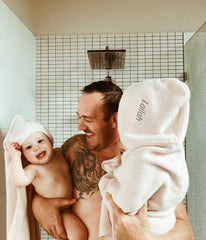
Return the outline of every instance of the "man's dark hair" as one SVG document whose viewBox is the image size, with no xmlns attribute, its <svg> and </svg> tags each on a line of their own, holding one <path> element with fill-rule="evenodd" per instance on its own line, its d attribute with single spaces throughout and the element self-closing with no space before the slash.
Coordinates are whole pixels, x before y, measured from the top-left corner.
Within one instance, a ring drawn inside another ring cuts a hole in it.
<svg viewBox="0 0 206 240">
<path fill-rule="evenodd" d="M 109 120 L 110 116 L 114 113 L 118 111 L 119 103 L 123 93 L 122 89 L 110 80 L 100 80 L 102 81 L 97 81 L 90 84 L 84 87 L 82 90 L 83 93 L 89 93 L 98 92 L 103 94 L 104 95 L 103 99 L 104 103 L 103 109 L 104 115 L 104 119 L 105 121 Z"/>
</svg>

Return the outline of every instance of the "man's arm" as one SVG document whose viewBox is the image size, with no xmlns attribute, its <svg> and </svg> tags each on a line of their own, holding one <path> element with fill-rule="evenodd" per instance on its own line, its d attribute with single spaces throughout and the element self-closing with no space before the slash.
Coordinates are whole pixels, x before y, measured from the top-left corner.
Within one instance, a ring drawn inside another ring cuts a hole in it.
<svg viewBox="0 0 206 240">
<path fill-rule="evenodd" d="M 61 198 L 59 199 L 55 198 L 51 199 L 44 198 L 40 196 L 36 193 L 34 193 L 32 205 L 32 210 L 36 219 L 40 225 L 48 234 L 54 238 L 61 240 L 63 240 L 67 239 L 67 236 L 64 228 L 62 223 L 62 219 L 60 213 L 61 208 L 65 206 L 69 206 L 75 203 L 77 199 L 65 199 Z"/>
<path fill-rule="evenodd" d="M 126 240 L 124 239 L 131 240 L 194 240 L 194 236 L 192 228 L 184 206 L 182 203 L 177 206 L 176 211 L 176 219 L 177 219 L 175 227 L 167 233 L 163 235 L 154 235 L 150 232 L 146 216 L 147 212 L 146 204 L 140 209 L 136 215 L 128 215 L 122 212 L 120 208 L 116 205 L 112 198 L 113 197 L 108 193 L 107 198 L 113 210 L 113 222 L 114 240 Z"/>
<path fill-rule="evenodd" d="M 174 228 L 166 234 L 165 234 L 161 236 L 157 236 L 154 238 L 152 239 L 157 240 L 161 240 L 165 239 L 172 240 L 195 240 L 194 235 L 191 224 L 188 217 L 185 207 L 183 203 L 179 203 L 181 204 L 177 205 L 175 213 L 176 215 L 176 223 Z"/>
</svg>

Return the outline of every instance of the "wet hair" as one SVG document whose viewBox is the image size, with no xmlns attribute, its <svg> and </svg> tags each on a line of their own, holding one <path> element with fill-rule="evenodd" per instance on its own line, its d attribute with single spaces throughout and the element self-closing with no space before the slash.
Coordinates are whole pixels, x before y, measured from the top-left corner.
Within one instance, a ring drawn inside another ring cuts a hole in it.
<svg viewBox="0 0 206 240">
<path fill-rule="evenodd" d="M 118 111 L 119 103 L 123 93 L 122 89 L 110 80 L 100 80 L 102 81 L 97 81 L 90 84 L 84 87 L 82 90 L 83 93 L 87 93 L 88 94 L 96 92 L 102 93 L 104 95 L 103 99 L 104 103 L 103 109 L 104 115 L 104 121 L 108 121 L 112 114 Z"/>
</svg>

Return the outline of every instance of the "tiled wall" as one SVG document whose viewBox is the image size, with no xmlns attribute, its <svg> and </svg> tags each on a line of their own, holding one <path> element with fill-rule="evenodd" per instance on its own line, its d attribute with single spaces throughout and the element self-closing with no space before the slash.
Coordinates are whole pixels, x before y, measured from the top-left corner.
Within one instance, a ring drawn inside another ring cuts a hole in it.
<svg viewBox="0 0 206 240">
<path fill-rule="evenodd" d="M 94 81 L 104 79 L 108 74 L 107 70 L 91 70 L 87 54 L 87 50 L 103 50 L 107 46 L 111 49 L 126 49 L 125 69 L 121 70 L 110 70 L 110 74 L 120 87 L 124 89 L 131 84 L 145 79 L 171 77 L 183 79 L 184 66 L 183 62 L 184 58 L 183 53 L 184 44 L 183 33 L 147 33 L 145 34 L 135 33 L 129 34 L 100 34 L 82 35 L 50 36 L 36 36 L 36 118 L 50 130 L 54 137 L 55 145 L 59 146 L 69 137 L 77 133 L 78 119 L 76 115 L 77 104 L 81 89 L 86 85 Z M 42 233 L 42 239 L 50 239 L 45 235 Z"/>
<path fill-rule="evenodd" d="M 91 70 L 87 54 L 87 50 L 93 50 L 104 49 L 107 45 L 111 49 L 126 49 L 126 57 L 124 70 L 110 70 L 110 74 L 116 81 L 118 85 L 124 89 L 132 83 L 146 79 L 152 78 L 175 77 L 183 79 L 183 33 L 154 33 L 140 34 L 134 33 L 132 34 L 119 34 L 79 35 L 57 36 L 36 36 L 36 112 L 37 120 L 46 125 L 54 135 L 56 146 L 61 145 L 63 141 L 73 134 L 77 133 L 77 119 L 76 114 L 78 98 L 80 93 L 80 89 L 90 82 L 103 79 L 108 74 L 107 70 Z"/>
</svg>

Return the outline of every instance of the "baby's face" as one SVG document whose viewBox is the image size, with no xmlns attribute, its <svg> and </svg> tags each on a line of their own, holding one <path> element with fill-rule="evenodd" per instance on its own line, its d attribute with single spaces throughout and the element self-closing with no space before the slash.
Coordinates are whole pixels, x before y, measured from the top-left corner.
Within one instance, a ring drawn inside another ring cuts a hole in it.
<svg viewBox="0 0 206 240">
<path fill-rule="evenodd" d="M 49 138 L 42 132 L 34 132 L 24 141 L 21 147 L 22 147 L 22 152 L 28 161 L 34 164 L 43 164 L 48 163 L 52 155 L 53 147 L 51 142 Z"/>
</svg>

